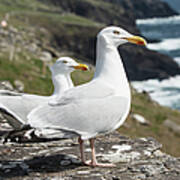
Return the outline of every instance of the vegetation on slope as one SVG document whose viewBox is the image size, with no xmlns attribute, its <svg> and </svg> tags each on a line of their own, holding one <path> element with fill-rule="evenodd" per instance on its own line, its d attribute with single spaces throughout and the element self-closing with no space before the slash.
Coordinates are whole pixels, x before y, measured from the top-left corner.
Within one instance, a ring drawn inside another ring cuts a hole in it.
<svg viewBox="0 0 180 180">
<path fill-rule="evenodd" d="M 161 106 L 155 102 L 151 100 L 151 99 L 146 93 L 142 94 L 143 93 L 138 93 L 134 90 L 132 90 L 132 103 L 131 112 L 129 117 L 126 122 L 126 125 L 120 128 L 119 132 L 128 135 L 126 136 L 137 137 L 153 137 L 157 140 L 163 144 L 163 149 L 164 151 L 176 156 L 180 156 L 180 152 L 179 135 L 173 132 L 165 126 L 164 126 L 163 122 L 166 120 L 170 120 L 179 124 L 180 117 L 180 113 L 179 111 L 170 109 L 171 108 Z M 150 123 L 149 125 L 142 125 L 138 123 L 132 118 L 131 114 L 139 114 L 146 118 Z"/>
</svg>

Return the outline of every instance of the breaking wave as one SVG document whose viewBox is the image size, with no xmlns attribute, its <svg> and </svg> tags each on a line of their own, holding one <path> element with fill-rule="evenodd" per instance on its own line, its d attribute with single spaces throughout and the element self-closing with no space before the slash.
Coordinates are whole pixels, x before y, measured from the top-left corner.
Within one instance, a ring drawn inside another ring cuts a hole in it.
<svg viewBox="0 0 180 180">
<path fill-rule="evenodd" d="M 160 42 L 156 43 L 149 43 L 147 47 L 150 49 L 160 51 L 170 51 L 177 50 L 179 49 L 180 51 L 180 38 L 173 38 L 171 39 L 165 39 Z"/>
<path fill-rule="evenodd" d="M 166 106 L 171 107 L 175 109 L 179 109 L 180 111 L 180 76 L 175 76 L 177 77 L 173 77 L 161 81 L 156 79 L 152 79 L 144 81 L 137 81 L 131 82 L 132 86 L 139 92 L 143 92 L 144 91 L 148 92 L 148 93 L 152 99 L 156 101 L 160 104 Z"/>
<path fill-rule="evenodd" d="M 137 19 L 136 22 L 137 25 L 143 25 L 143 24 L 151 26 L 153 25 L 157 26 L 158 25 L 173 24 L 180 24 L 180 15 L 178 15 L 169 17 L 158 18 L 142 19 Z"/>
</svg>

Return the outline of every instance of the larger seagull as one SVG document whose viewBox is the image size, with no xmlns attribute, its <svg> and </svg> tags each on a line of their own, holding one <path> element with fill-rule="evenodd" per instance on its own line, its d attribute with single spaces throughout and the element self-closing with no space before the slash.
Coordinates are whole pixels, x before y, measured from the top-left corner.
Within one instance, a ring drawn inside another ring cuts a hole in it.
<svg viewBox="0 0 180 180">
<path fill-rule="evenodd" d="M 95 154 L 94 141 L 96 137 L 102 134 L 110 133 L 122 125 L 129 113 L 131 101 L 130 89 L 123 65 L 117 49 L 118 46 L 128 42 L 146 46 L 146 41 L 142 38 L 131 34 L 119 27 L 111 26 L 112 27 L 107 27 L 100 31 L 97 37 L 97 47 L 96 70 L 93 80 L 88 83 L 69 90 L 53 105 L 46 105 L 33 110 L 28 116 L 28 121 L 32 127 L 43 129 L 55 129 L 65 133 L 69 132 L 73 137 L 78 135 L 80 145 L 81 159 L 83 163 L 94 167 L 97 166 L 108 167 L 113 165 L 111 164 L 102 164 L 97 162 Z M 83 144 L 84 140 L 89 140 L 92 153 L 91 154 L 91 161 L 87 161 L 85 160 Z"/>
</svg>

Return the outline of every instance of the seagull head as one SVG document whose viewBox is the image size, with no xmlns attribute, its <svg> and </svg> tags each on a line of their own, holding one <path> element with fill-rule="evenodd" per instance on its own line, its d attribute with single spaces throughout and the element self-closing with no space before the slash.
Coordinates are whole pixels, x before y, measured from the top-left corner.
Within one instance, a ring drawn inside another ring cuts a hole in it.
<svg viewBox="0 0 180 180">
<path fill-rule="evenodd" d="M 50 69 L 52 73 L 60 73 L 65 74 L 73 72 L 74 70 L 78 70 L 78 69 L 83 71 L 87 71 L 89 69 L 87 65 L 78 63 L 73 59 L 69 57 L 62 57 L 58 59 L 50 68 Z"/>
<path fill-rule="evenodd" d="M 119 27 L 114 26 L 110 26 L 103 29 L 99 32 L 97 37 L 106 44 L 109 45 L 111 45 L 117 47 L 120 45 L 130 42 L 131 43 L 139 45 L 142 45 L 146 46 L 147 44 L 146 40 L 139 36 L 132 35 L 132 34 L 123 29 Z"/>
</svg>

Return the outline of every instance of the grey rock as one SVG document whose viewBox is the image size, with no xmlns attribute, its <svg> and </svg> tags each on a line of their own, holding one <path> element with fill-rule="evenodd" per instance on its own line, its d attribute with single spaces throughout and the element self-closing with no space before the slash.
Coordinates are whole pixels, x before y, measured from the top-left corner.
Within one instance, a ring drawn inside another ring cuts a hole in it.
<svg viewBox="0 0 180 180">
<path fill-rule="evenodd" d="M 143 152 L 145 156 L 151 156 L 152 154 L 150 151 L 144 150 L 144 152 Z"/>
<path fill-rule="evenodd" d="M 29 44 L 31 45 L 26 46 L 26 50 L 27 49 L 31 52 L 33 53 L 36 52 L 36 51 L 38 48 L 37 44 L 33 43 Z"/>
<path fill-rule="evenodd" d="M 29 168 L 29 166 L 27 164 L 23 163 L 21 163 L 20 166 L 23 170 L 28 170 Z"/>
<path fill-rule="evenodd" d="M 110 148 L 117 150 L 119 152 L 121 152 L 131 150 L 132 147 L 129 145 L 114 145 Z"/>
<path fill-rule="evenodd" d="M 147 178 L 145 174 L 137 174 L 139 175 L 135 175 L 134 178 L 134 179 L 139 180 L 146 180 Z"/>
<path fill-rule="evenodd" d="M 72 154 L 70 154 L 64 157 L 65 160 L 69 160 L 74 164 L 81 164 L 80 158 L 79 160 L 78 157 Z"/>
<path fill-rule="evenodd" d="M 155 150 L 157 151 L 153 152 L 153 155 L 157 157 L 161 157 L 166 156 L 166 154 L 159 150 Z"/>
<path fill-rule="evenodd" d="M 148 165 L 143 165 L 139 167 L 142 173 L 143 173 L 147 176 L 145 177 L 153 176 L 157 174 L 160 174 L 166 171 L 167 169 L 163 166 L 165 165 L 159 164 L 158 165 L 154 164 L 150 165 L 146 164 Z"/>
<path fill-rule="evenodd" d="M 81 160 L 80 159 L 72 158 L 71 160 L 73 164 L 77 164 L 75 165 L 81 164 Z"/>
<path fill-rule="evenodd" d="M 9 48 L 10 44 L 9 46 L 8 42 L 3 41 L 0 43 L 0 47 L 3 48 Z"/>
<path fill-rule="evenodd" d="M 165 120 L 163 124 L 163 125 L 167 127 L 172 131 L 177 134 L 180 135 L 180 125 L 170 120 Z"/>
<path fill-rule="evenodd" d="M 9 81 L 1 81 L 0 84 L 0 89 L 5 90 L 10 90 L 10 91 L 14 90 L 14 89 L 12 85 Z"/>
<path fill-rule="evenodd" d="M 71 164 L 71 161 L 67 160 L 62 160 L 60 163 L 61 166 L 67 166 Z"/>
<path fill-rule="evenodd" d="M 19 80 L 15 80 L 14 83 L 14 84 L 16 88 L 19 92 L 23 92 L 24 90 L 24 83 L 23 82 Z"/>
<path fill-rule="evenodd" d="M 102 160 L 104 161 L 108 161 L 112 163 L 120 163 L 129 162 L 135 159 L 139 159 L 139 158 L 141 154 L 139 152 L 135 152 L 134 150 L 134 152 L 126 153 L 127 152 L 123 153 L 119 153 L 118 150 L 116 153 L 110 154 L 102 154 Z"/>
<path fill-rule="evenodd" d="M 14 28 L 16 27 L 10 26 L 9 29 L 10 32 L 13 33 L 18 33 L 18 29 Z"/>
<path fill-rule="evenodd" d="M 52 56 L 51 53 L 47 52 L 48 51 L 43 51 L 41 54 L 40 59 L 44 62 L 50 62 L 52 60 Z"/>
<path fill-rule="evenodd" d="M 90 171 L 77 171 L 77 174 L 81 175 L 90 174 Z"/>
<path fill-rule="evenodd" d="M 132 118 L 139 123 L 143 125 L 148 125 L 151 123 L 141 115 L 139 114 L 132 114 Z"/>
<path fill-rule="evenodd" d="M 96 143 L 97 158 L 99 162 L 114 162 L 117 166 L 114 168 L 91 168 L 84 166 L 80 163 L 78 143 L 70 139 L 69 140 L 51 141 L 45 143 L 38 142 L 21 144 L 11 143 L 4 144 L 0 143 L 0 177 L 5 178 L 11 178 L 12 180 L 23 179 L 31 180 L 32 179 L 57 179 L 72 180 L 77 179 L 98 180 L 102 179 L 103 180 L 143 180 L 180 180 L 180 159 L 176 158 L 164 153 L 160 149 L 162 145 L 152 138 L 147 138 L 131 139 L 121 135 L 117 132 L 112 133 L 112 134 L 97 138 Z M 87 160 L 90 156 L 90 152 L 86 152 Z M 85 148 L 89 147 L 89 144 L 85 144 Z"/>
</svg>

